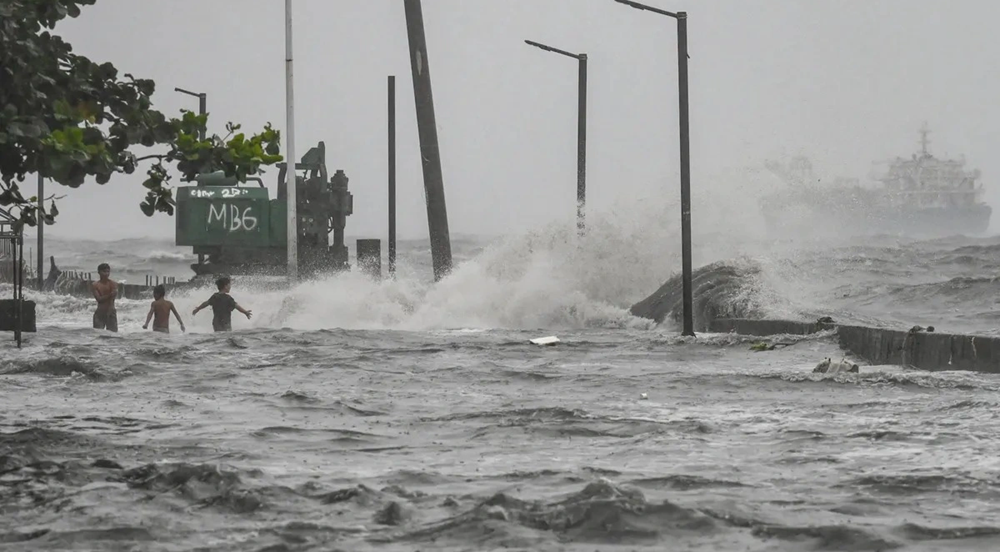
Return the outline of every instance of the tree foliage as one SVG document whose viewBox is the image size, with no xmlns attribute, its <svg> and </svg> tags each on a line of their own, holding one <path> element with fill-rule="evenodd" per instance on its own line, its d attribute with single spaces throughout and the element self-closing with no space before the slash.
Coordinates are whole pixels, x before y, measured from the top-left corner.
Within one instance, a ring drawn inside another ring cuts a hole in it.
<svg viewBox="0 0 1000 552">
<path fill-rule="evenodd" d="M 30 174 L 35 173 L 75 189 L 92 176 L 98 184 L 105 184 L 117 173 L 132 174 L 143 161 L 150 161 L 145 182 L 146 196 L 139 206 L 148 217 L 159 211 L 172 215 L 174 205 L 168 169 L 172 165 L 186 181 L 201 173 L 221 170 L 243 182 L 263 166 L 279 162 L 279 133 L 268 124 L 260 133 L 250 136 L 238 132 L 240 125 L 228 124 L 226 138 L 215 135 L 199 139 L 207 124 L 207 117 L 183 110 L 180 118 L 169 118 L 152 107 L 153 81 L 126 74 L 121 77 L 112 63 L 98 63 L 72 52 L 71 45 L 51 32 L 59 21 L 80 16 L 82 6 L 95 4 L 96 0 L 1 0 L 0 5 L 0 207 L 8 208 L 24 224 L 34 226 L 41 220 L 51 225 L 57 213 L 54 200 L 40 214 L 35 207 L 36 198 L 23 195 L 19 185 Z M 166 148 L 166 152 L 137 157 L 133 152 L 138 146 Z"/>
</svg>

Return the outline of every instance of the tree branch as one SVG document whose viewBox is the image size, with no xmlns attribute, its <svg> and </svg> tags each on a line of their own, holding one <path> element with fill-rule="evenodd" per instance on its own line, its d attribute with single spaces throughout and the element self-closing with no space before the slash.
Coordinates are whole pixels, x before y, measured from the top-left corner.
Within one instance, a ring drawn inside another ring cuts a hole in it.
<svg viewBox="0 0 1000 552">
<path fill-rule="evenodd" d="M 142 161 L 152 159 L 156 159 L 161 161 L 167 157 L 167 154 L 153 154 L 145 156 L 134 159 L 137 164 Z"/>
</svg>

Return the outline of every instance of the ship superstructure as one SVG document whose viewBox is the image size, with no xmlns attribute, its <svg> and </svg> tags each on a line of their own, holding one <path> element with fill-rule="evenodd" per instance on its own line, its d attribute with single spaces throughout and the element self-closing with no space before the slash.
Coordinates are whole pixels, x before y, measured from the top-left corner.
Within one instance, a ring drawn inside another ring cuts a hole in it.
<svg viewBox="0 0 1000 552">
<path fill-rule="evenodd" d="M 993 209 L 982 201 L 984 191 L 979 170 L 968 170 L 964 159 L 945 159 L 936 157 L 929 152 L 929 131 L 925 125 L 920 131 L 920 151 L 908 158 L 898 157 L 888 162 L 888 168 L 876 177 L 876 186 L 862 186 L 857 178 L 838 178 L 829 184 L 816 177 L 808 158 L 796 157 L 787 164 L 767 162 L 766 167 L 787 184 L 786 188 L 761 199 L 761 208 L 769 234 L 779 237 L 792 233 L 812 236 L 826 234 L 851 235 L 885 234 L 914 237 L 940 237 L 952 235 L 974 235 L 986 232 Z"/>
</svg>

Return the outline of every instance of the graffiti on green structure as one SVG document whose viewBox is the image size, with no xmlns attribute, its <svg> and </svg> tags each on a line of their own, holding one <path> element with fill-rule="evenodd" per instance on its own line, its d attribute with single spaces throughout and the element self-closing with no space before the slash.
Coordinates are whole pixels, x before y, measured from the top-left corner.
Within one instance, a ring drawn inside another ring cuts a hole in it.
<svg viewBox="0 0 1000 552">
<path fill-rule="evenodd" d="M 258 218 L 254 212 L 254 205 L 243 207 L 235 204 L 213 203 L 209 206 L 208 219 L 207 221 L 209 229 L 220 229 L 230 232 L 238 232 L 240 231 L 251 232 L 257 229 L 258 225 Z"/>
<path fill-rule="evenodd" d="M 207 198 L 209 199 L 217 197 L 226 198 L 234 198 L 247 195 L 249 194 L 249 190 L 245 188 L 228 187 L 217 190 L 205 189 L 195 189 L 191 191 L 191 197 L 200 198 Z"/>
</svg>

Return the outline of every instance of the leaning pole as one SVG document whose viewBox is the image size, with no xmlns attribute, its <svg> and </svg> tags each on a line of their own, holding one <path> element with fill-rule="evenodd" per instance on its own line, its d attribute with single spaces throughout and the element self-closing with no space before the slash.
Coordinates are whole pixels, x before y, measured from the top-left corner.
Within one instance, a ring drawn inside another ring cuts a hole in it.
<svg viewBox="0 0 1000 552">
<path fill-rule="evenodd" d="M 436 281 L 445 277 L 452 269 L 452 258 L 442 172 L 424 27 L 420 0 L 404 0 L 404 5 L 419 138 L 434 275 Z"/>
</svg>

